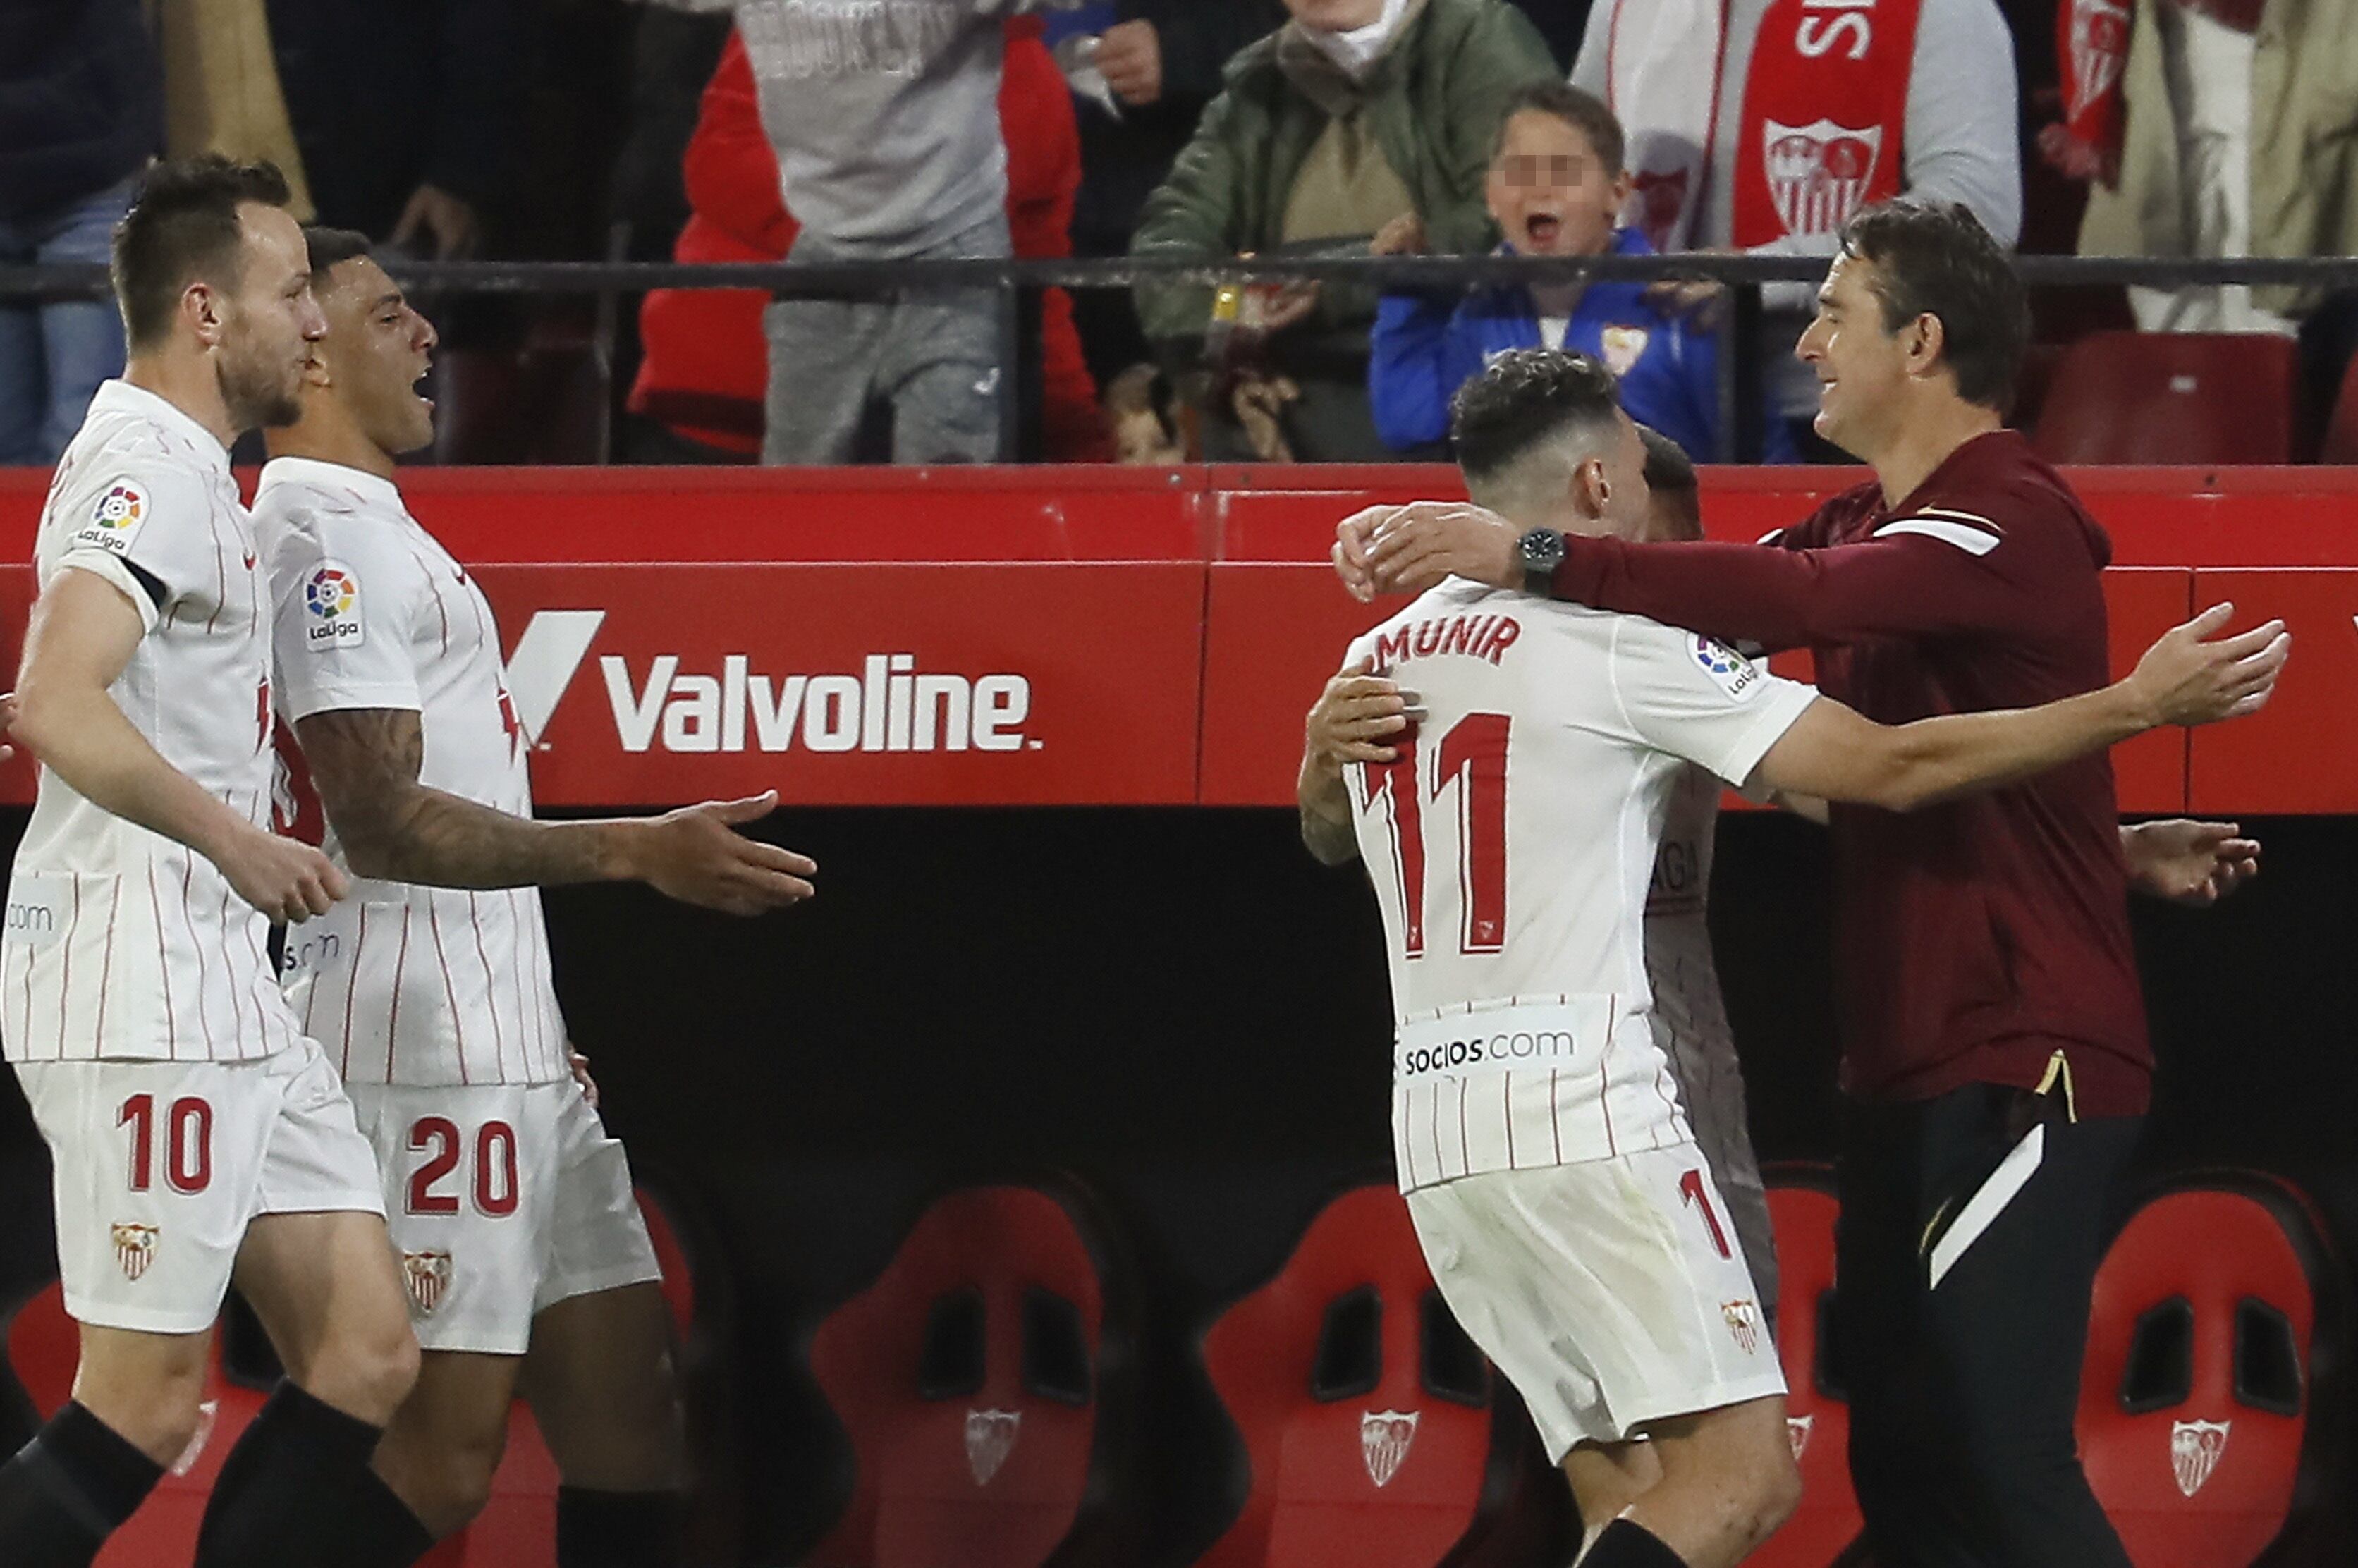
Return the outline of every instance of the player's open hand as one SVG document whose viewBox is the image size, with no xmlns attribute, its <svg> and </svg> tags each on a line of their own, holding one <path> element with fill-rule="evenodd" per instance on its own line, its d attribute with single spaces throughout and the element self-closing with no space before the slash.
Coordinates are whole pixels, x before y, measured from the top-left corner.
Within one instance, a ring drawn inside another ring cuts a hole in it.
<svg viewBox="0 0 2358 1568">
<path fill-rule="evenodd" d="M 2147 651 L 2129 680 L 2156 725 L 2194 726 L 2246 716 L 2263 708 L 2287 663 L 2291 639 L 2280 619 L 2234 636 L 2221 635 L 2234 615 L 2234 604 L 2223 602 L 2166 633 Z"/>
<path fill-rule="evenodd" d="M 741 835 L 736 827 L 771 814 L 778 804 L 775 790 L 728 802 L 708 802 L 674 811 L 646 822 L 638 848 L 637 878 L 674 900 L 739 915 L 755 915 L 791 905 L 815 895 L 810 879 L 818 869 L 811 858 Z"/>
<path fill-rule="evenodd" d="M 209 857 L 237 894 L 275 922 L 296 924 L 328 914 L 335 903 L 349 895 L 352 884 L 346 875 L 315 847 L 255 827 L 244 827 Z"/>
<path fill-rule="evenodd" d="M 2147 895 L 2196 907 L 2207 907 L 2259 874 L 2260 842 L 2241 837 L 2238 824 L 2170 818 L 2123 827 L 2121 837 L 2133 889 Z"/>
<path fill-rule="evenodd" d="M 590 1071 L 590 1060 L 577 1049 L 568 1038 L 565 1044 L 568 1065 L 572 1076 L 582 1092 L 585 1101 L 591 1109 L 598 1109 L 600 1103 L 600 1089 Z"/>
<path fill-rule="evenodd" d="M 1520 532 L 1505 519 L 1471 503 L 1419 502 L 1376 510 L 1365 537 L 1367 573 L 1374 592 L 1419 593 L 1454 575 L 1501 589 L 1520 587 L 1522 580 L 1518 547 Z"/>
<path fill-rule="evenodd" d="M 1354 762 L 1387 763 L 1397 760 L 1399 753 L 1395 743 L 1412 723 L 1412 694 L 1403 693 L 1392 680 L 1373 674 L 1373 657 L 1362 657 L 1331 679 L 1306 718 L 1306 747 L 1315 759 L 1335 769 Z"/>
</svg>

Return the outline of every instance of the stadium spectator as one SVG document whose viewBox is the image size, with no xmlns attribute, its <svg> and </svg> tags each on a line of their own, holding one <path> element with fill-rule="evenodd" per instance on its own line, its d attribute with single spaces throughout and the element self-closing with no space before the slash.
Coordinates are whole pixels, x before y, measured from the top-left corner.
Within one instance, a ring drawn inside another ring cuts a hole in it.
<svg viewBox="0 0 2358 1568">
<path fill-rule="evenodd" d="M 525 72 L 523 0 L 267 0 L 268 28 L 281 89 L 319 223 L 355 230 L 422 255 L 444 259 L 470 254 L 481 242 L 485 217 L 509 179 Z"/>
<path fill-rule="evenodd" d="M 1075 255 L 1115 258 L 1126 254 L 1145 203 L 1188 143 L 1206 105 L 1220 92 L 1223 68 L 1237 52 L 1283 25 L 1287 15 L 1280 0 L 1118 0 L 1090 7 L 1099 41 L 1075 75 L 1083 174 L 1070 233 Z M 1109 384 L 1121 370 L 1148 359 L 1151 351 L 1128 291 L 1090 288 L 1076 297 L 1076 312 L 1090 370 L 1100 384 Z M 1093 68 L 1103 76 L 1113 104 L 1077 91 L 1087 70 Z"/>
<path fill-rule="evenodd" d="M 631 410 L 659 421 L 682 439 L 727 453 L 752 455 L 759 450 L 767 373 L 761 318 L 767 296 L 750 290 L 657 290 L 647 296 L 641 322 L 646 355 L 630 397 Z M 708 87 L 684 165 L 692 213 L 675 251 L 680 262 L 777 261 L 788 254 L 801 227 L 782 199 L 778 165 L 760 117 L 754 70 L 741 38 L 731 34 Z M 1079 179 L 1077 135 L 1064 79 L 1042 41 L 1036 18 L 1011 17 L 999 106 L 1008 150 L 1009 218 L 1016 254 L 1032 258 L 1069 254 L 1066 229 Z M 1042 454 L 1053 460 L 1102 461 L 1109 453 L 1066 292 L 1045 290 L 1042 301 Z"/>
<path fill-rule="evenodd" d="M 1375 233 L 1413 214 L 1435 252 L 1479 254 L 1497 242 L 1482 191 L 1500 115 L 1514 91 L 1559 75 L 1541 38 L 1506 0 L 1287 0 L 1289 25 L 1239 54 L 1167 181 L 1150 199 L 1131 252 L 1139 257 L 1227 258 L 1243 254 L 1364 254 Z M 1266 333 L 1265 363 L 1239 351 L 1214 384 L 1202 431 L 1206 457 L 1228 460 L 1285 453 L 1311 461 L 1379 459 L 1390 455 L 1373 425 L 1367 391 L 1368 333 L 1376 300 L 1364 289 L 1294 287 L 1272 295 L 1253 330 Z M 1216 297 L 1205 287 L 1164 287 L 1139 290 L 1140 316 L 1167 370 L 1191 367 L 1203 356 Z M 1251 412 L 1263 431 L 1257 446 L 1238 412 Z"/>
<path fill-rule="evenodd" d="M 1604 362 L 1618 378 L 1622 404 L 1633 417 L 1695 452 L 1712 452 L 1718 427 L 1717 349 L 1713 336 L 1654 300 L 1642 283 L 1574 280 L 1560 284 L 1388 296 L 1380 303 L 1373 333 L 1369 388 L 1377 428 L 1391 449 L 1407 454 L 1439 445 L 1448 434 L 1451 399 L 1497 352 L 1514 348 L 1573 349 Z M 1639 231 L 1615 225 L 1629 189 L 1621 129 L 1603 103 L 1575 87 L 1547 81 L 1510 98 L 1486 186 L 1488 211 L 1504 236 L 1501 254 L 1552 256 L 1652 254 Z M 1379 251 L 1414 248 L 1404 225 L 1377 241 Z M 1790 460 L 1790 448 L 1772 432 L 1771 460 Z"/>
<path fill-rule="evenodd" d="M 163 144 L 161 75 L 155 46 L 135 0 L 8 0 L 0 5 L 0 264 L 105 263 L 112 231 L 130 202 L 133 178 Z M 121 372 L 125 353 L 122 324 L 112 304 L 101 300 L 0 301 L 0 464 L 53 463 L 72 437 L 100 384 Z"/>
<path fill-rule="evenodd" d="M 2358 3 L 2348 0 L 2068 0 L 2058 31 L 2068 92 L 2066 121 L 2042 134 L 2041 149 L 2057 167 L 2092 185 L 2079 247 L 2082 254 L 2186 257 L 2348 255 L 2358 252 L 2358 109 L 2350 89 L 2358 59 Z M 2315 288 L 2223 287 L 2129 290 L 2139 325 L 2148 330 L 2291 332 L 2307 321 L 2311 340 L 2331 336 L 2349 302 L 2323 312 Z"/>
<path fill-rule="evenodd" d="M 1575 57 L 1592 0 L 1511 0 L 1527 16 L 1542 37 L 1560 67 L 1568 70 Z"/>
<path fill-rule="evenodd" d="M 677 9 L 732 12 L 757 81 L 761 116 L 800 223 L 788 260 L 818 265 L 921 259 L 1000 259 L 1011 256 L 1006 153 L 996 110 L 1003 51 L 1001 16 L 1018 12 L 1071 8 L 1074 0 L 914 0 L 890 6 L 849 7 L 824 0 L 655 0 Z M 997 289 L 913 291 L 885 298 L 784 298 L 765 310 L 771 373 L 763 459 L 769 463 L 837 463 L 851 459 L 872 401 L 891 404 L 895 462 L 989 461 L 1001 457 L 1001 301 Z"/>
<path fill-rule="evenodd" d="M 1925 201 L 1961 201 L 2002 244 L 2012 247 L 2021 233 L 2022 194 L 2013 38 L 1995 0 L 1881 0 L 1872 7 L 1820 8 L 1781 0 L 1596 0 L 1571 81 L 1606 101 L 1627 133 L 1633 186 L 1626 216 L 1660 251 L 1732 250 L 1758 254 L 1833 256 L 1840 226 L 1862 206 L 1905 192 Z M 1809 285 L 1770 287 L 1761 345 L 1772 408 L 1790 422 L 1799 449 L 1824 452 L 1807 427 L 1817 408 L 1817 382 L 1790 354 L 1812 308 Z M 1705 308 L 1720 292 L 1707 285 L 1665 285 L 1661 293 L 1686 308 Z"/>
</svg>

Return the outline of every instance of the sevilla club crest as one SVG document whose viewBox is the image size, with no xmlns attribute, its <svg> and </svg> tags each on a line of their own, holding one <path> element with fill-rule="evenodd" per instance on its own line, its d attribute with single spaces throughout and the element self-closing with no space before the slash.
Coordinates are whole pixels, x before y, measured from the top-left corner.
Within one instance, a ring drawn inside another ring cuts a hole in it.
<svg viewBox="0 0 2358 1568">
<path fill-rule="evenodd" d="M 2178 1486 L 2185 1498 L 2193 1498 L 2212 1476 L 2223 1455 L 2233 1422 L 2174 1422 L 2171 1435 L 2171 1459 Z"/>
<path fill-rule="evenodd" d="M 453 1277 L 452 1257 L 448 1251 L 403 1252 L 403 1275 L 406 1290 L 420 1316 L 431 1316 L 443 1300 Z"/>
<path fill-rule="evenodd" d="M 1411 1449 L 1421 1412 L 1389 1411 L 1363 1413 L 1361 1432 L 1363 1460 L 1375 1487 L 1382 1488 L 1395 1476 Z"/>
<path fill-rule="evenodd" d="M 2131 31 L 2131 15 L 2126 6 L 2111 0 L 2071 0 L 2069 38 L 2072 67 L 2067 118 L 2077 120 L 2087 108 L 2111 90 L 2124 69 Z"/>
<path fill-rule="evenodd" d="M 1859 207 L 1869 189 L 1880 154 L 1883 128 L 1872 125 L 1855 130 L 1823 118 L 1806 126 L 1787 126 L 1771 120 L 1764 122 L 1764 168 L 1777 213 L 1789 234 L 1812 234 L 1836 232 Z"/>
<path fill-rule="evenodd" d="M 1644 328 L 1627 325 L 1606 326 L 1601 332 L 1602 359 L 1617 378 L 1626 376 L 1642 356 L 1650 341 L 1650 333 Z"/>
<path fill-rule="evenodd" d="M 1752 1300 L 1746 1300 L 1724 1303 L 1722 1307 L 1724 1319 L 1738 1348 L 1747 1355 L 1756 1354 L 1760 1343 L 1761 1316 L 1758 1308 Z"/>
<path fill-rule="evenodd" d="M 1807 1449 L 1814 1426 L 1814 1414 L 1788 1417 L 1789 1438 L 1794 1460 L 1799 1463 Z"/>
<path fill-rule="evenodd" d="M 966 1419 L 964 1436 L 969 1467 L 978 1487 L 987 1487 L 1007 1460 L 1016 1441 L 1021 1422 L 1021 1412 L 995 1410 L 969 1411 Z"/>
<path fill-rule="evenodd" d="M 159 1227 L 151 1225 L 118 1222 L 111 1225 L 111 1238 L 118 1263 L 127 1279 L 135 1281 L 148 1271 L 154 1260 L 159 1237 Z"/>
<path fill-rule="evenodd" d="M 1689 169 L 1682 167 L 1665 170 L 1639 168 L 1633 174 L 1632 205 L 1635 209 L 1634 222 L 1658 252 L 1674 249 L 1682 234 L 1691 184 Z"/>
</svg>

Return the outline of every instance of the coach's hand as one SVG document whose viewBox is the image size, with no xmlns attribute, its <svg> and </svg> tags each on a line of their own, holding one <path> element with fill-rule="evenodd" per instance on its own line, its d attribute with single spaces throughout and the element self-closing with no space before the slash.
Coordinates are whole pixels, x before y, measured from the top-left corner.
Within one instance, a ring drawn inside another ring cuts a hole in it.
<svg viewBox="0 0 2358 1568">
<path fill-rule="evenodd" d="M 1411 695 L 1402 693 L 1394 682 L 1373 674 L 1373 657 L 1362 657 L 1332 678 L 1305 719 L 1306 747 L 1315 761 L 1336 770 L 1354 762 L 1389 763 L 1398 759 L 1398 748 L 1387 741 L 1401 737 L 1412 722 Z"/>
<path fill-rule="evenodd" d="M 2120 836 L 2132 889 L 2143 894 L 2196 907 L 2207 907 L 2259 874 L 2260 842 L 2241 837 L 2237 824 L 2171 819 L 2122 827 Z"/>
<path fill-rule="evenodd" d="M 2164 634 L 2146 653 L 2127 680 L 2154 725 L 2194 726 L 2245 716 L 2264 706 L 2287 663 L 2291 638 L 2279 619 L 2234 636 L 2218 636 L 2234 618 L 2234 605 L 2223 602 Z"/>
<path fill-rule="evenodd" d="M 237 894 L 275 922 L 294 924 L 328 914 L 334 903 L 351 893 L 351 881 L 325 855 L 312 846 L 243 824 L 207 854 Z"/>
<path fill-rule="evenodd" d="M 1518 553 L 1520 531 L 1505 519 L 1471 503 L 1417 502 L 1402 505 L 1368 508 L 1340 524 L 1334 556 L 1338 573 L 1354 594 L 1365 600 L 1377 593 L 1418 593 L 1454 575 L 1501 589 L 1520 587 L 1522 577 Z"/>
<path fill-rule="evenodd" d="M 639 824 L 633 851 L 634 877 L 674 900 L 739 915 L 754 915 L 787 906 L 815 895 L 809 878 L 818 870 L 810 858 L 741 835 L 735 827 L 768 816 L 777 806 L 775 791 L 755 796 L 685 807 Z"/>
</svg>

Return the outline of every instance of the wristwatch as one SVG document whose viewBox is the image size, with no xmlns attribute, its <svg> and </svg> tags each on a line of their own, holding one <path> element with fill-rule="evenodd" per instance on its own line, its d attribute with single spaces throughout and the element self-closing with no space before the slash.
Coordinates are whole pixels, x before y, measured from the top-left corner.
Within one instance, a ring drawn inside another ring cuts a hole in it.
<svg viewBox="0 0 2358 1568">
<path fill-rule="evenodd" d="M 1557 531 L 1544 526 L 1532 528 L 1520 535 L 1518 546 L 1518 555 L 1524 575 L 1525 592 L 1542 598 L 1550 596 L 1552 575 L 1566 557 L 1565 538 Z"/>
</svg>

